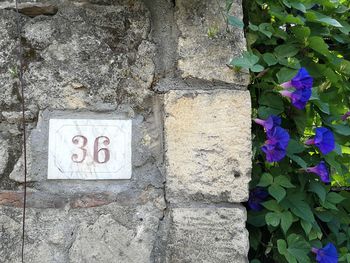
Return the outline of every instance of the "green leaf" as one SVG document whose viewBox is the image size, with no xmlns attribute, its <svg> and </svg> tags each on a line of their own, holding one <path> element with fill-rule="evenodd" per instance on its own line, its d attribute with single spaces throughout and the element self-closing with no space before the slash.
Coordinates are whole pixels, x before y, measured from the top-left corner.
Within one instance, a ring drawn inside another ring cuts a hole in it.
<svg viewBox="0 0 350 263">
<path fill-rule="evenodd" d="M 348 136 L 350 136 L 350 127 L 348 125 L 336 124 L 335 125 L 331 125 L 332 129 L 337 133 L 341 135 Z"/>
<path fill-rule="evenodd" d="M 305 168 L 307 167 L 307 165 L 305 161 L 300 157 L 296 155 L 287 153 L 287 156 L 292 160 L 297 163 L 300 167 Z"/>
<path fill-rule="evenodd" d="M 343 27 L 337 20 L 331 17 L 327 16 L 315 11 L 308 11 L 306 14 L 306 16 L 309 20 L 326 24 L 327 25 L 328 25 L 341 28 L 342 27 Z"/>
<path fill-rule="evenodd" d="M 274 52 L 277 57 L 277 58 L 292 57 L 299 53 L 299 48 L 296 46 L 292 44 L 282 44 L 284 45 L 280 45 L 275 48 Z"/>
<path fill-rule="evenodd" d="M 300 41 L 306 42 L 305 41 L 310 35 L 311 31 L 309 27 L 299 26 L 295 26 L 297 27 L 292 27 L 291 31 L 293 32 L 297 40 L 298 39 Z"/>
<path fill-rule="evenodd" d="M 265 225 L 266 225 L 265 216 L 265 212 L 252 212 L 250 211 L 247 219 L 247 223 L 256 227 L 261 227 Z"/>
<path fill-rule="evenodd" d="M 328 211 L 319 211 L 321 212 L 317 212 L 315 213 L 318 218 L 322 221 L 325 222 L 329 222 L 334 218 L 333 214 Z"/>
<path fill-rule="evenodd" d="M 324 102 L 320 100 L 313 100 L 312 103 L 318 107 L 321 111 L 327 114 L 330 114 L 330 111 L 329 104 Z"/>
<path fill-rule="evenodd" d="M 265 93 L 260 97 L 259 102 L 260 105 L 264 105 L 274 109 L 281 110 L 283 111 L 284 110 L 284 106 L 282 98 L 278 95 L 273 93 Z"/>
<path fill-rule="evenodd" d="M 249 68 L 248 69 L 254 65 L 259 61 L 259 57 L 253 54 L 254 53 L 247 52 L 243 52 L 243 53 L 242 57 L 236 58 L 232 60 L 230 64 L 236 66 L 245 68 Z"/>
<path fill-rule="evenodd" d="M 253 66 L 249 69 L 253 72 L 260 72 L 264 70 L 264 67 L 261 65 L 257 64 Z"/>
<path fill-rule="evenodd" d="M 345 198 L 339 194 L 338 194 L 334 192 L 331 192 L 327 194 L 326 200 L 334 204 L 338 204 L 342 202 L 342 201 L 346 199 Z"/>
<path fill-rule="evenodd" d="M 267 173 L 263 173 L 257 186 L 267 187 L 268 186 L 272 184 L 273 182 L 273 176 L 271 174 Z"/>
<path fill-rule="evenodd" d="M 290 154 L 300 153 L 304 151 L 305 149 L 304 145 L 300 143 L 300 142 L 293 139 L 290 139 L 287 149 L 287 152 Z"/>
<path fill-rule="evenodd" d="M 323 184 L 319 183 L 321 182 L 312 181 L 309 186 L 309 191 L 316 193 L 320 200 L 323 202 L 325 201 L 327 192 Z"/>
<path fill-rule="evenodd" d="M 259 28 L 259 32 L 263 33 L 265 35 L 269 38 L 271 38 L 272 35 L 274 31 L 274 29 L 271 24 L 267 23 L 263 23 L 258 26 Z"/>
<path fill-rule="evenodd" d="M 308 222 L 304 220 L 301 219 L 300 222 L 302 227 L 304 231 L 307 236 L 309 235 L 312 228 L 312 225 Z"/>
<path fill-rule="evenodd" d="M 253 31 L 258 31 L 259 28 L 257 28 L 259 27 L 251 23 L 249 23 L 249 27 L 248 25 L 249 29 L 251 29 Z"/>
<path fill-rule="evenodd" d="M 258 228 L 254 228 L 253 231 L 249 231 L 249 241 L 250 247 L 256 250 L 257 250 L 260 244 L 262 235 L 260 230 Z"/>
<path fill-rule="evenodd" d="M 295 234 L 292 234 L 287 237 L 287 243 L 283 240 L 281 239 L 277 240 L 277 244 L 278 252 L 283 255 L 285 256 L 286 260 L 290 263 L 298 263 L 296 262 L 303 263 L 310 262 L 309 258 L 308 257 L 308 253 L 310 252 L 310 248 L 311 248 L 309 243 L 305 241 L 305 239 L 299 235 Z M 288 243 L 288 248 L 287 246 Z"/>
<path fill-rule="evenodd" d="M 338 174 L 343 175 L 344 173 L 340 163 L 336 160 L 336 153 L 334 152 L 332 152 L 324 156 L 324 158 L 329 165 L 334 168 L 335 168 Z"/>
<path fill-rule="evenodd" d="M 287 252 L 287 244 L 285 240 L 280 239 L 278 240 L 277 241 L 277 245 L 278 251 L 281 255 L 285 255 Z"/>
<path fill-rule="evenodd" d="M 270 212 L 266 214 L 265 219 L 267 224 L 273 226 L 273 227 L 277 227 L 279 225 L 280 221 L 280 214 L 274 212 Z"/>
<path fill-rule="evenodd" d="M 306 9 L 304 5 L 302 3 L 298 2 L 291 2 L 291 6 L 295 9 L 301 11 L 301 12 L 306 13 Z"/>
<path fill-rule="evenodd" d="M 289 178 L 287 176 L 281 175 L 279 176 L 278 176 L 274 179 L 274 183 L 278 185 L 282 186 L 286 188 L 295 188 L 295 186 L 291 183 Z"/>
<path fill-rule="evenodd" d="M 269 117 L 271 115 L 278 115 L 284 111 L 283 109 L 276 109 L 265 106 L 260 106 L 258 110 L 258 114 L 260 118 L 265 119 Z"/>
<path fill-rule="evenodd" d="M 279 83 L 281 84 L 290 80 L 297 74 L 298 70 L 294 69 L 290 69 L 290 68 L 283 67 L 276 75 Z"/>
<path fill-rule="evenodd" d="M 274 183 L 269 188 L 268 186 L 268 191 L 272 197 L 273 196 L 279 203 L 286 195 L 286 190 L 282 187 Z"/>
<path fill-rule="evenodd" d="M 228 22 L 231 25 L 239 28 L 242 29 L 244 28 L 244 24 L 243 21 L 236 17 L 231 15 L 229 15 L 227 16 Z"/>
<path fill-rule="evenodd" d="M 232 6 L 233 2 L 233 0 L 226 0 L 226 12 L 229 12 Z"/>
<path fill-rule="evenodd" d="M 309 47 L 323 55 L 325 55 L 327 56 L 329 52 L 328 46 L 322 38 L 318 36 L 314 36 L 309 38 Z"/>
<path fill-rule="evenodd" d="M 266 201 L 261 204 L 267 209 L 271 211 L 277 212 L 281 212 L 282 211 L 282 207 L 278 204 L 276 200 L 268 200 L 270 201 Z"/>
<path fill-rule="evenodd" d="M 299 200 L 289 200 L 290 208 L 293 214 L 294 214 L 300 218 L 304 219 L 306 221 L 311 223 L 315 221 L 312 211 L 310 207 L 305 201 Z"/>
<path fill-rule="evenodd" d="M 277 58 L 271 53 L 264 53 L 262 56 L 264 60 L 268 65 L 269 66 L 270 66 L 274 65 L 278 63 Z"/>
<path fill-rule="evenodd" d="M 293 216 L 291 212 L 287 211 L 286 211 L 281 214 L 281 227 L 284 233 L 286 234 L 291 225 L 292 225 L 293 221 Z"/>
<path fill-rule="evenodd" d="M 290 254 L 296 258 L 298 262 L 309 262 L 308 257 L 308 252 L 309 254 L 311 248 L 308 242 L 306 242 L 304 238 L 301 236 L 296 234 L 292 234 L 288 236 L 287 240 L 288 246 L 287 250 Z"/>
<path fill-rule="evenodd" d="M 350 33 L 350 24 L 345 21 L 339 21 L 342 26 L 343 27 L 338 29 L 344 34 L 347 35 Z"/>
</svg>

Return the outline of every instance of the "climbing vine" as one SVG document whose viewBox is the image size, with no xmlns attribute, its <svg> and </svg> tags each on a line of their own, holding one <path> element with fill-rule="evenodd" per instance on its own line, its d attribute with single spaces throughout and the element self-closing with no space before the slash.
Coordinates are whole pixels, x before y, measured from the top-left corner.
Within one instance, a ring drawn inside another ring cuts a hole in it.
<svg viewBox="0 0 350 263">
<path fill-rule="evenodd" d="M 250 234 L 250 248 L 249 257 L 251 263 L 268 262 L 288 263 L 327 262 L 350 262 L 350 195 L 348 191 L 350 184 L 350 112 L 350 2 L 346 0 L 248 0 L 244 2 L 245 15 L 244 24 L 236 18 L 228 15 L 227 20 L 231 25 L 244 28 L 249 49 L 242 57 L 234 59 L 230 64 L 234 70 L 249 69 L 251 76 L 250 92 L 252 97 L 253 115 L 253 167 L 249 201 L 247 202 L 248 216 L 247 226 Z M 232 7 L 232 0 L 226 0 L 227 8 Z"/>
</svg>

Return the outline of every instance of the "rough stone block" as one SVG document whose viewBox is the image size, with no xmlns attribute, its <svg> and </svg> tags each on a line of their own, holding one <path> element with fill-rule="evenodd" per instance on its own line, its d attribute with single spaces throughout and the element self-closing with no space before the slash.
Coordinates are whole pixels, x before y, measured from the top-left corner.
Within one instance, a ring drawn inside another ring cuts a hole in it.
<svg viewBox="0 0 350 263">
<path fill-rule="evenodd" d="M 8 163 L 9 156 L 8 152 L 9 148 L 8 142 L 7 141 L 0 138 L 0 176 L 4 172 Z"/>
<path fill-rule="evenodd" d="M 45 263 L 49 262 L 66 263 L 71 262 L 77 263 L 82 262 L 111 263 L 127 262 L 134 263 L 152 263 L 152 251 L 156 241 L 156 234 L 160 218 L 163 216 L 163 212 L 149 202 L 143 205 L 133 205 L 123 206 L 116 203 L 88 208 L 75 208 L 71 206 L 70 209 L 42 208 L 28 208 L 26 219 L 25 246 L 25 262 Z M 22 208 L 1 206 L 0 211 L 0 235 L 1 239 L 0 246 L 0 262 L 20 263 L 22 220 Z"/>
<path fill-rule="evenodd" d="M 218 202 L 226 201 L 233 202 L 241 202 L 247 200 L 248 194 L 248 183 L 250 179 L 251 163 L 251 113 L 250 96 L 248 91 L 215 90 L 217 91 L 172 91 L 165 95 L 165 137 L 167 180 L 167 199 L 172 202 L 195 200 L 202 200 Z"/>
<path fill-rule="evenodd" d="M 85 4 L 68 1 L 62 2 L 54 1 L 55 7 L 38 3 L 26 3 L 32 8 L 21 14 L 23 47 L 25 70 L 23 75 L 25 86 L 25 100 L 27 108 L 34 109 L 54 108 L 59 109 L 100 109 L 105 105 L 114 105 L 124 103 L 133 103 L 142 105 L 145 99 L 150 97 L 153 93 L 149 89 L 153 80 L 155 66 L 152 60 L 156 46 L 147 39 L 150 29 L 150 16 L 149 12 L 141 1 L 137 0 L 129 4 L 127 1 L 119 1 L 112 4 Z M 20 106 L 20 97 L 18 93 L 18 74 L 14 66 L 17 62 L 18 47 L 16 25 L 16 14 L 9 5 L 0 4 L 0 85 L 2 89 L 0 96 L 0 104 L 8 108 L 15 108 Z M 30 15 L 44 14 L 31 19 Z"/>
<path fill-rule="evenodd" d="M 212 263 L 216 262 L 225 263 L 242 263 L 247 262 L 247 255 L 249 248 L 248 232 L 245 228 L 246 213 L 244 208 L 176 208 L 172 210 L 172 225 L 170 230 L 167 251 L 167 258 L 166 262 L 173 263 L 193 263 L 203 262 Z"/>
<path fill-rule="evenodd" d="M 207 0 L 209 1 L 193 0 L 176 0 L 176 4 L 177 10 L 176 15 L 176 19 L 180 34 L 178 42 L 178 53 L 180 58 L 178 62 L 178 67 L 182 72 L 182 77 L 186 78 L 190 77 L 213 81 L 222 81 L 228 83 L 234 83 L 241 86 L 241 89 L 245 89 L 249 81 L 249 76 L 245 73 L 237 73 L 230 69 L 227 65 L 233 57 L 240 56 L 242 52 L 246 49 L 246 43 L 242 29 L 229 26 L 225 20 L 225 1 Z M 242 19 L 242 5 L 241 0 L 234 0 L 231 8 L 228 13 Z"/>
</svg>

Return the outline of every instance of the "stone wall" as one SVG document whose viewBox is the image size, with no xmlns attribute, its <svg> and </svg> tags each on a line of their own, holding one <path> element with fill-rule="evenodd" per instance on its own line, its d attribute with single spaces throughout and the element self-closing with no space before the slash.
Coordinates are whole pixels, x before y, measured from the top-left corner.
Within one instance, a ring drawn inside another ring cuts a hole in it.
<svg viewBox="0 0 350 263">
<path fill-rule="evenodd" d="M 12 2 L 0 1 L 0 262 L 20 263 L 24 174 L 21 119 L 21 100 L 26 106 L 28 175 L 25 244 L 25 262 L 55 262 L 59 263 L 96 262 L 160 262 L 247 262 L 248 234 L 245 228 L 246 212 L 240 203 L 247 200 L 251 166 L 250 97 L 247 87 L 249 76 L 243 72 L 235 72 L 226 65 L 231 58 L 240 55 L 245 48 L 245 39 L 242 30 L 228 26 L 224 19 L 225 1 L 221 0 L 61 0 L 42 3 L 28 1 L 20 5 L 21 41 L 23 46 L 25 97 L 21 97 L 18 76 L 18 38 L 16 30 L 16 13 Z M 47 180 L 48 137 L 49 121 L 53 118 L 132 119 L 132 176 L 130 180 Z M 242 19 L 241 0 L 235 0 L 229 12 Z"/>
</svg>

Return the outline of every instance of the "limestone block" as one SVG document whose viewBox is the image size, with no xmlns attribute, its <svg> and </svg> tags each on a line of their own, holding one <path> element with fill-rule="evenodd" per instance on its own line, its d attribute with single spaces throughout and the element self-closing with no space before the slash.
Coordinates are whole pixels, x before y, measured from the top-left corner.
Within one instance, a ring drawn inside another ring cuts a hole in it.
<svg viewBox="0 0 350 263">
<path fill-rule="evenodd" d="M 178 67 L 182 72 L 182 77 L 186 78 L 189 77 L 198 78 L 211 81 L 222 81 L 228 83 L 234 83 L 240 85 L 243 90 L 249 81 L 249 76 L 245 73 L 237 73 L 230 69 L 227 65 L 233 57 L 239 56 L 246 48 L 246 43 L 242 29 L 229 26 L 225 20 L 225 1 L 207 0 L 208 1 L 194 0 L 176 0 L 176 5 L 177 9 L 176 16 L 176 21 L 180 32 L 180 36 L 178 40 L 178 53 L 180 58 L 178 61 Z M 231 9 L 228 13 L 242 19 L 242 5 L 241 0 L 234 0 Z"/>
<path fill-rule="evenodd" d="M 167 258 L 166 262 L 171 263 L 196 263 L 200 262 L 213 263 L 241 263 L 248 262 L 247 255 L 249 248 L 248 232 L 245 228 L 246 213 L 244 208 L 176 208 L 172 210 L 172 223 L 169 236 L 167 251 Z"/>
<path fill-rule="evenodd" d="M 150 88 L 153 81 L 154 67 L 153 58 L 156 46 L 147 39 L 150 29 L 150 14 L 142 2 L 138 0 L 129 5 L 127 1 L 120 1 L 107 5 L 74 3 L 70 1 L 58 2 L 54 0 L 56 13 L 52 12 L 50 16 L 41 15 L 31 19 L 27 14 L 21 15 L 23 23 L 22 28 L 23 49 L 25 69 L 23 76 L 25 85 L 25 98 L 26 106 L 41 110 L 48 107 L 59 109 L 101 109 L 104 105 L 129 104 L 141 104 L 152 95 Z M 18 74 L 15 69 L 17 61 L 17 48 L 16 13 L 12 10 L 7 10 L 5 6 L 0 6 L 0 85 L 3 91 L 0 95 L 0 104 L 10 108 L 19 107 L 20 97 L 18 89 Z"/>
<path fill-rule="evenodd" d="M 162 212 L 150 203 L 140 206 L 120 206 L 117 202 L 102 206 L 82 209 L 27 208 L 25 250 L 25 262 L 45 263 L 50 262 L 65 263 L 72 262 L 120 263 L 118 262 L 145 263 L 152 262 L 151 255 L 156 238 L 156 233 Z M 20 263 L 22 208 L 0 207 L 0 223 L 2 227 L 0 231 L 0 262 Z"/>
<path fill-rule="evenodd" d="M 220 202 L 224 201 L 235 202 L 241 202 L 248 199 L 248 183 L 250 179 L 251 163 L 251 113 L 250 96 L 248 91 L 215 90 L 217 91 L 171 91 L 165 95 L 165 137 L 167 180 L 167 199 L 171 202 L 198 200 Z"/>
<path fill-rule="evenodd" d="M 8 141 L 6 140 L 4 140 L 0 138 L 0 176 L 4 172 L 8 163 L 9 155 L 8 150 L 9 152 L 9 148 Z"/>
</svg>

